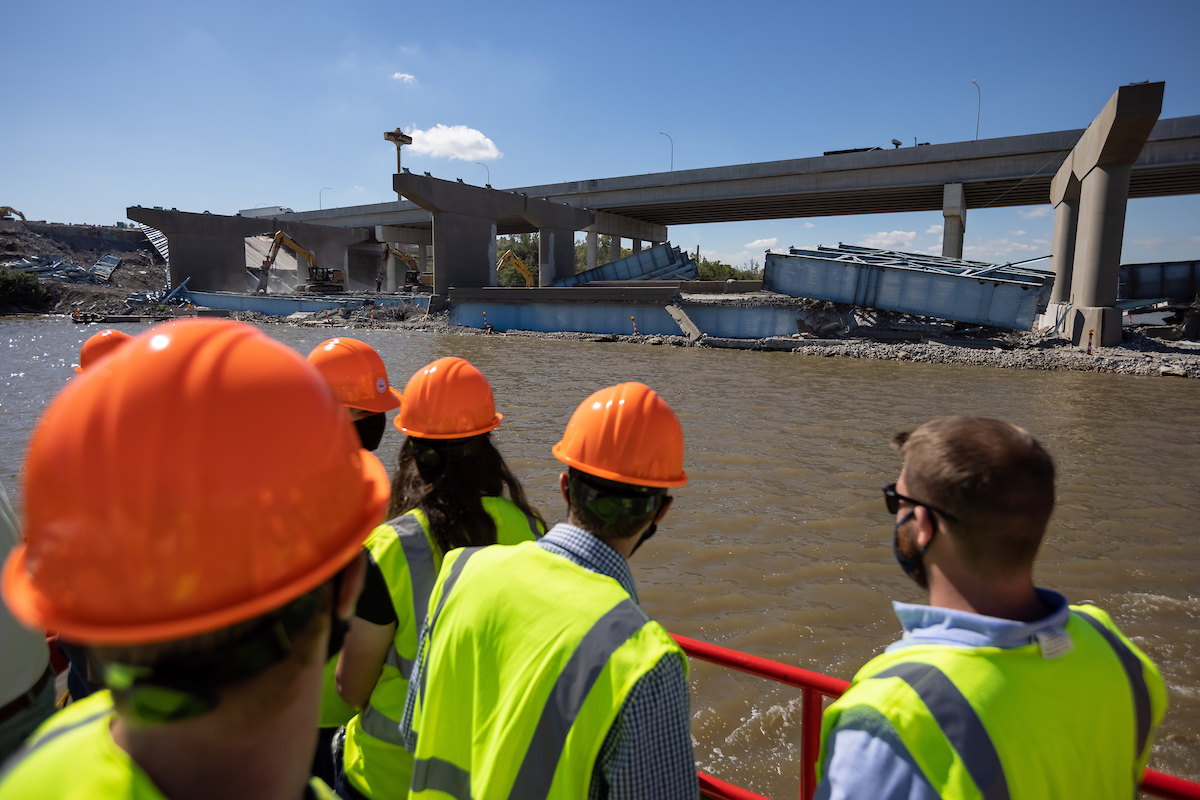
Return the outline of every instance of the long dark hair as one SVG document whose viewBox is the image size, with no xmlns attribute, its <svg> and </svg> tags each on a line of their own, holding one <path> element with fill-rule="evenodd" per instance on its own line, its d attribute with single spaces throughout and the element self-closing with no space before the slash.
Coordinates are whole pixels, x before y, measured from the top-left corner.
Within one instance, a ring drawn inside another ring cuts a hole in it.
<svg viewBox="0 0 1200 800">
<path fill-rule="evenodd" d="M 503 496 L 506 488 L 508 497 L 524 514 L 546 525 L 544 519 L 528 502 L 522 487 L 487 434 L 463 439 L 437 440 L 408 437 L 401 447 L 397 472 L 393 480 L 388 517 L 393 518 L 419 507 L 429 518 L 431 536 L 444 553 L 459 547 L 495 544 L 497 540 L 496 525 L 481 503 L 484 496 Z"/>
</svg>

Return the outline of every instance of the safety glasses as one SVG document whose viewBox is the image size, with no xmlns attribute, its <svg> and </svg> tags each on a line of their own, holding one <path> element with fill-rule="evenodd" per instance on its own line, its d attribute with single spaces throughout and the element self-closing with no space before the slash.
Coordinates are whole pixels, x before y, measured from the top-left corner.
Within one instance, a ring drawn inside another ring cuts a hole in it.
<svg viewBox="0 0 1200 800">
<path fill-rule="evenodd" d="M 921 506 L 935 513 L 952 522 L 959 522 L 955 516 L 927 503 L 899 494 L 896 490 L 896 482 L 883 487 L 883 492 L 888 513 L 894 514 L 898 513 L 901 500 L 916 506 Z"/>
</svg>

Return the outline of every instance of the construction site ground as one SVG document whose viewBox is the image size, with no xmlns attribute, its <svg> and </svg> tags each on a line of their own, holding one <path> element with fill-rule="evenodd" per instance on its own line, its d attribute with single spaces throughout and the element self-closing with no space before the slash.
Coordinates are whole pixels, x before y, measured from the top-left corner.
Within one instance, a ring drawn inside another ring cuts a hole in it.
<svg viewBox="0 0 1200 800">
<path fill-rule="evenodd" d="M 43 281 L 42 285 L 52 297 L 52 306 L 47 309 L 0 309 L 0 313 L 31 311 L 69 313 L 78 308 L 87 311 L 112 314 L 125 313 L 127 299 L 131 294 L 160 290 L 167 285 L 167 269 L 164 260 L 148 241 L 143 239 L 141 243 L 101 240 L 80 241 L 77 237 L 56 237 L 52 231 L 40 233 L 25 225 L 16 230 L 0 232 L 0 262 L 30 257 L 61 256 L 85 269 L 90 267 L 105 255 L 117 255 L 122 259 L 107 283 L 98 284 Z"/>
</svg>

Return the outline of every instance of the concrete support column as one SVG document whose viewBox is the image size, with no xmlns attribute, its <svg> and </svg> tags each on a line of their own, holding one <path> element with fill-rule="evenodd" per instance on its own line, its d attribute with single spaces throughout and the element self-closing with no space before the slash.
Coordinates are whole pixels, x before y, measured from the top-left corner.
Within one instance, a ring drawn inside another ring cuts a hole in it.
<svg viewBox="0 0 1200 800">
<path fill-rule="evenodd" d="M 419 269 L 422 274 L 428 271 L 427 264 L 427 259 L 430 245 L 420 245 L 418 249 L 418 257 Z"/>
<path fill-rule="evenodd" d="M 1078 192 L 1073 199 L 1063 199 L 1056 207 L 1051 260 L 1051 267 L 1055 275 L 1055 282 L 1050 299 L 1050 303 L 1065 304 L 1071 303 L 1073 275 L 1079 204 Z"/>
<path fill-rule="evenodd" d="M 548 286 L 557 281 L 574 275 L 574 231 L 558 228 L 543 227 L 539 231 L 539 286 Z"/>
<path fill-rule="evenodd" d="M 1096 165 L 1081 181 L 1079 215 L 1074 264 L 1074 295 L 1077 306 L 1106 307 L 1115 305 L 1119 278 L 1119 270 L 1131 169 L 1131 164 Z"/>
<path fill-rule="evenodd" d="M 441 211 L 433 213 L 433 242 L 435 262 L 433 294 L 445 297 L 451 286 L 478 287 L 490 285 L 489 274 L 494 267 L 494 262 L 489 264 L 487 260 L 489 253 L 494 253 L 495 244 L 494 221 L 485 218 Z"/>
<path fill-rule="evenodd" d="M 962 183 L 944 184 L 943 201 L 944 227 L 943 232 L 942 256 L 961 259 L 963 252 L 963 244 L 965 232 L 966 206 Z"/>
<path fill-rule="evenodd" d="M 598 234 L 593 231 L 587 233 L 587 270 L 595 269 L 598 265 Z"/>
<path fill-rule="evenodd" d="M 496 224 L 493 220 L 491 227 L 491 236 L 488 257 L 490 281 L 490 286 L 498 286 L 498 273 L 495 267 L 496 262 L 498 258 L 497 254 L 496 235 L 497 237 Z"/>
<path fill-rule="evenodd" d="M 611 242 L 609 258 L 609 262 L 619 260 L 621 256 L 621 237 L 614 234 L 611 238 Z"/>
<path fill-rule="evenodd" d="M 396 275 L 397 269 L 397 259 L 389 252 L 386 265 L 386 278 L 385 287 L 387 292 L 391 293 L 396 291 L 397 287 Z"/>
<path fill-rule="evenodd" d="M 642 243 L 640 239 L 636 238 L 632 240 L 632 249 L 634 253 L 640 252 Z"/>
</svg>

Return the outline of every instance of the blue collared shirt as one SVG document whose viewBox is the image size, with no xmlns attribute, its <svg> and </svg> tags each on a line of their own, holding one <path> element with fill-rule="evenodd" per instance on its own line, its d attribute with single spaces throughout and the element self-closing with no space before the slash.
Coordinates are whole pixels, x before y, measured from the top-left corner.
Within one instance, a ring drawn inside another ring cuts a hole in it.
<svg viewBox="0 0 1200 800">
<path fill-rule="evenodd" d="M 886 725 L 878 730 L 837 729 L 826 746 L 827 756 L 822 780 L 815 794 L 815 800 L 939 800 L 939 795 L 928 782 L 893 728 Z M 1066 598 L 1053 591 L 1037 589 L 1039 599 L 1053 611 L 1045 617 L 1034 622 L 1021 622 L 937 607 L 894 602 L 893 607 L 904 629 L 903 638 L 886 648 L 887 653 L 918 645 L 1015 648 L 1031 644 L 1039 632 L 1064 628 L 1071 614 Z"/>
<path fill-rule="evenodd" d="M 684 662 L 669 655 L 643 675 L 629 692 L 600 749 L 589 790 L 589 799 L 633 800 L 637 798 L 692 799 L 698 798 L 698 786 L 690 730 L 690 699 Z M 593 572 L 613 578 L 640 605 L 629 566 L 622 555 L 583 529 L 560 522 L 536 543 L 547 550 Z M 424 626 L 420 636 L 417 658 L 400 726 L 408 750 L 415 751 L 417 733 L 411 729 L 427 637 Z"/>
</svg>

